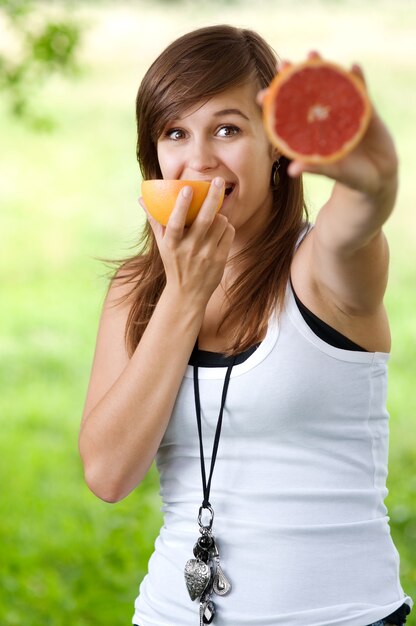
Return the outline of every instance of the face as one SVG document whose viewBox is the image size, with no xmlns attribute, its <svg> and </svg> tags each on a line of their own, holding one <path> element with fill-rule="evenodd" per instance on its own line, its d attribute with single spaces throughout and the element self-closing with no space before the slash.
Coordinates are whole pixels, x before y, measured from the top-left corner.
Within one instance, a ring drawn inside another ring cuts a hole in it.
<svg viewBox="0 0 416 626">
<path fill-rule="evenodd" d="M 169 121 L 158 141 L 157 148 L 159 162 L 163 178 L 168 179 L 212 180 L 215 176 L 221 176 L 225 181 L 226 195 L 221 211 L 225 214 L 236 229 L 236 234 L 241 239 L 250 237 L 261 229 L 272 208 L 272 193 L 270 184 L 272 165 L 277 157 L 276 152 L 270 145 L 263 129 L 261 110 L 255 100 L 257 89 L 254 84 L 245 84 L 228 90 L 184 112 L 180 118 Z"/>
</svg>

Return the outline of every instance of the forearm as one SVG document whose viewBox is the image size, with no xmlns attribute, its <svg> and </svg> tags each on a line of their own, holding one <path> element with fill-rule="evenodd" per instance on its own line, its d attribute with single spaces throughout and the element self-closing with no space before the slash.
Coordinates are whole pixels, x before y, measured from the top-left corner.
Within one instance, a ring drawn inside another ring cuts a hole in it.
<svg viewBox="0 0 416 626">
<path fill-rule="evenodd" d="M 80 434 L 80 450 L 84 465 L 87 482 L 94 493 L 104 500 L 115 501 L 125 497 L 143 478 L 151 464 L 166 429 L 185 370 L 202 322 L 205 305 L 194 301 L 187 301 L 178 294 L 165 289 L 143 336 L 131 359 L 117 380 L 103 397 L 84 419 Z"/>
<path fill-rule="evenodd" d="M 379 188 L 368 192 L 359 191 L 351 188 L 339 182 L 335 183 L 331 197 L 318 214 L 316 222 L 317 232 L 321 241 L 329 249 L 347 254 L 352 254 L 363 248 L 375 237 L 379 234 L 382 227 L 389 217 L 394 207 L 398 185 L 397 173 L 393 173 L 389 179 L 384 181 Z"/>
</svg>

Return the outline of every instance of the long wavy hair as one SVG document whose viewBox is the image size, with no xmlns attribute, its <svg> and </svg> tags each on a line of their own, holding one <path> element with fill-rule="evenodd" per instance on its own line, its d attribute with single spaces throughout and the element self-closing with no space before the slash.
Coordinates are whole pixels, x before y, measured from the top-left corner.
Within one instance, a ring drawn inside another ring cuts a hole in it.
<svg viewBox="0 0 416 626">
<path fill-rule="evenodd" d="M 157 142 L 167 123 L 191 107 L 228 89 L 252 81 L 261 89 L 267 87 L 276 73 L 278 59 L 272 48 L 255 32 L 226 25 L 218 25 L 195 30 L 181 37 L 168 46 L 152 64 L 141 82 L 136 99 L 137 134 L 137 157 L 143 179 L 163 178 L 157 156 Z M 238 267 L 244 267 L 227 292 L 228 306 L 220 325 L 229 338 L 226 354 L 234 354 L 243 351 L 258 341 L 264 333 L 273 308 L 281 309 L 289 276 L 292 257 L 307 214 L 304 201 L 302 179 L 291 179 L 287 173 L 288 159 L 280 157 L 280 181 L 277 189 L 273 190 L 273 208 L 269 221 L 261 234 L 251 240 L 246 248 L 228 261 Z M 152 230 L 146 221 L 136 254 L 117 263 L 117 270 L 112 279 L 132 286 L 126 297 L 131 303 L 125 331 L 126 346 L 130 357 L 140 341 L 166 283 L 165 272 Z"/>
</svg>

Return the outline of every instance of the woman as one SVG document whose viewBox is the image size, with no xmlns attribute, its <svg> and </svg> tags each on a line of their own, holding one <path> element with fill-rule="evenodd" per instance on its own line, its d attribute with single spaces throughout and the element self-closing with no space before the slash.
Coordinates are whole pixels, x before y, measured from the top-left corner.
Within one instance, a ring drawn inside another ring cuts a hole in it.
<svg viewBox="0 0 416 626">
<path fill-rule="evenodd" d="M 155 457 L 160 474 L 165 519 L 136 602 L 134 624 L 164 626 L 215 623 L 225 626 L 360 626 L 404 623 L 413 601 L 400 589 L 398 555 L 391 540 L 384 502 L 386 492 L 388 416 L 385 406 L 386 372 L 390 338 L 383 298 L 387 278 L 388 250 L 382 227 L 393 208 L 397 186 L 397 160 L 392 139 L 375 111 L 361 145 L 337 164 L 312 166 L 287 160 L 266 140 L 259 103 L 276 70 L 276 57 L 268 45 L 254 32 L 218 25 L 191 32 L 170 45 L 149 68 L 137 96 L 138 158 L 144 178 L 212 180 L 209 194 L 193 226 L 183 228 L 192 190 L 188 186 L 179 196 L 166 229 L 148 216 L 141 253 L 123 263 L 112 281 L 103 310 L 80 436 L 80 449 L 88 485 L 101 499 L 112 502 L 122 499 L 140 483 Z M 313 172 L 334 179 L 334 189 L 312 229 L 306 224 L 301 172 Z M 224 187 L 226 196 L 219 214 L 214 211 Z"/>
</svg>

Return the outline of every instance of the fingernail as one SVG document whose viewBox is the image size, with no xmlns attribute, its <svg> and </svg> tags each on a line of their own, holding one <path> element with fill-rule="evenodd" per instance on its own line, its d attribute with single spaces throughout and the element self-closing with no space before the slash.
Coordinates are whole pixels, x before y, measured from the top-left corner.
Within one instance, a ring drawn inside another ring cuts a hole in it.
<svg viewBox="0 0 416 626">
<path fill-rule="evenodd" d="M 215 177 L 213 181 L 214 185 L 219 188 L 222 188 L 224 184 L 224 179 L 223 179 L 220 177 Z"/>
<path fill-rule="evenodd" d="M 190 197 L 192 194 L 192 188 L 189 186 L 185 186 L 182 190 L 182 196 L 185 198 L 190 198 Z"/>
<path fill-rule="evenodd" d="M 298 164 L 293 162 L 288 166 L 287 171 L 287 173 L 292 177 L 298 177 L 301 171 Z"/>
</svg>

